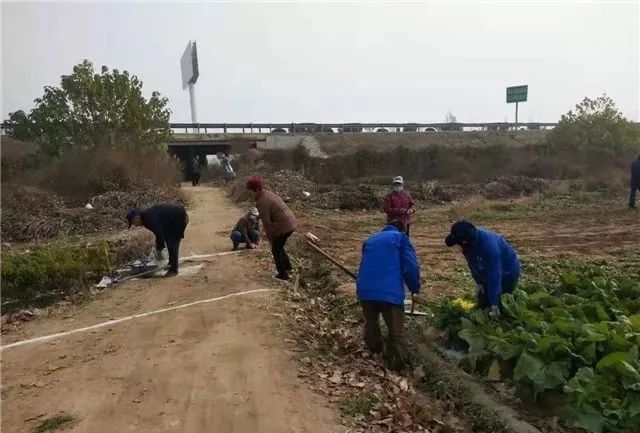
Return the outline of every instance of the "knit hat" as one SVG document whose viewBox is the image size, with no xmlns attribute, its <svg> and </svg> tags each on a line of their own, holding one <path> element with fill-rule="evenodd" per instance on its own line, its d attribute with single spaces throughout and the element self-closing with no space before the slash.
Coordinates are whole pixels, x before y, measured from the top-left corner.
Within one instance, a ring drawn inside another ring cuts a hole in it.
<svg viewBox="0 0 640 433">
<path fill-rule="evenodd" d="M 247 181 L 246 185 L 247 189 L 249 189 L 255 191 L 260 191 L 262 190 L 264 186 L 264 182 L 263 181 L 260 177 L 254 176 Z"/>
<path fill-rule="evenodd" d="M 449 247 L 472 241 L 475 238 L 476 228 L 471 222 L 464 220 L 460 220 L 452 225 L 451 229 L 451 233 L 445 238 L 445 244 Z"/>
<path fill-rule="evenodd" d="M 129 226 L 129 228 L 131 227 L 133 219 L 137 216 L 140 215 L 140 210 L 138 209 L 131 209 L 127 214 L 126 218 L 128 222 Z"/>
</svg>

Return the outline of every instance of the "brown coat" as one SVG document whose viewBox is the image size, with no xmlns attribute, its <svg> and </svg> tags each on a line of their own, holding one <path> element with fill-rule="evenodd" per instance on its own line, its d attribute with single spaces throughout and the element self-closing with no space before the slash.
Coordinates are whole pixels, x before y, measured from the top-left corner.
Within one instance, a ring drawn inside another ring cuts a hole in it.
<svg viewBox="0 0 640 433">
<path fill-rule="evenodd" d="M 256 206 L 259 211 L 260 217 L 262 221 L 265 232 L 270 241 L 275 236 L 279 236 L 293 231 L 297 228 L 297 223 L 294 214 L 277 194 L 267 190 L 263 190 L 259 194 L 256 200 Z"/>
</svg>

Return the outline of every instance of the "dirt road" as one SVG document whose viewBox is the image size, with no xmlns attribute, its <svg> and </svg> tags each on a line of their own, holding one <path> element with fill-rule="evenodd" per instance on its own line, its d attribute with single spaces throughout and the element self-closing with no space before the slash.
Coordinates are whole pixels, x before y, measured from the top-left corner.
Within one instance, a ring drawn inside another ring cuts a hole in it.
<svg viewBox="0 0 640 433">
<path fill-rule="evenodd" d="M 340 432 L 346 430 L 338 424 L 336 414 L 323 399 L 304 388 L 296 379 L 296 367 L 274 331 L 271 313 L 274 303 L 275 291 L 240 296 L 132 320 L 91 331 L 69 335 L 52 341 L 7 349 L 2 352 L 2 432 L 31 432 L 39 422 L 63 411 L 75 417 L 67 432 L 152 432 L 165 431 L 188 432 Z M 266 275 L 256 279 L 248 272 L 256 267 L 256 255 L 250 252 L 210 259 L 198 273 L 189 276 L 133 282 L 98 296 L 89 303 L 79 306 L 63 306 L 3 337 L 2 344 L 83 327 L 130 315 L 232 293 L 268 288 L 277 290 L 279 286 Z M 219 191 L 207 187 L 187 188 L 194 202 L 181 256 L 229 250 L 228 231 L 242 211 L 229 205 Z"/>
</svg>

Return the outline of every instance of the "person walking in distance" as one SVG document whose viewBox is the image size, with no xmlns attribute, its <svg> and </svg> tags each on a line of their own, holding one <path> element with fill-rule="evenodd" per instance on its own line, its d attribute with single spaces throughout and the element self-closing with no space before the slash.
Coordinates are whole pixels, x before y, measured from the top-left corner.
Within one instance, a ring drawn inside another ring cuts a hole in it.
<svg viewBox="0 0 640 433">
<path fill-rule="evenodd" d="M 192 166 L 191 170 L 192 174 L 192 186 L 196 186 L 199 185 L 201 174 L 200 160 L 198 156 L 195 156 L 192 161 Z"/>
<path fill-rule="evenodd" d="M 161 204 L 150 207 L 144 210 L 134 209 L 128 212 L 127 219 L 129 226 L 143 226 L 152 232 L 155 236 L 155 256 L 156 260 L 162 260 L 162 252 L 166 245 L 169 256 L 169 269 L 165 276 L 178 275 L 179 244 L 184 237 L 185 230 L 189 220 L 188 216 L 184 207 L 180 205 Z"/>
<path fill-rule="evenodd" d="M 631 166 L 630 187 L 629 208 L 636 208 L 636 194 L 639 189 L 640 191 L 640 156 L 638 156 L 637 160 L 633 162 Z"/>
<path fill-rule="evenodd" d="M 393 179 L 392 189 L 390 193 L 385 197 L 384 202 L 383 209 L 387 217 L 387 224 L 394 220 L 400 220 L 406 225 L 406 233 L 408 236 L 413 219 L 413 215 L 416 211 L 414 202 L 409 192 L 404 189 L 403 176 L 398 176 Z"/>
<path fill-rule="evenodd" d="M 358 300 L 361 304 L 365 321 L 364 338 L 367 348 L 374 353 L 380 353 L 384 350 L 379 320 L 381 314 L 388 328 L 388 339 L 385 352 L 386 361 L 391 369 L 402 370 L 408 362 L 408 355 L 404 330 L 404 310 L 405 284 L 413 294 L 419 293 L 421 287 L 419 263 L 413 245 L 405 234 L 406 228 L 401 220 L 394 220 L 381 231 L 372 235 L 363 243 L 361 260 L 356 283 Z"/>
<path fill-rule="evenodd" d="M 236 176 L 235 172 L 231 164 L 232 158 L 228 152 L 224 152 L 222 156 L 219 158 L 222 165 L 224 169 L 224 178 L 226 182 L 230 182 L 235 180 Z"/>
<path fill-rule="evenodd" d="M 253 177 L 248 180 L 246 186 L 248 191 L 252 197 L 258 210 L 265 234 L 271 245 L 271 249 L 277 273 L 276 278 L 286 281 L 289 280 L 292 267 L 289 257 L 285 249 L 285 245 L 288 239 L 294 232 L 297 227 L 296 218 L 281 197 L 271 191 L 265 189 L 264 183 L 262 179 L 258 177 Z"/>
</svg>

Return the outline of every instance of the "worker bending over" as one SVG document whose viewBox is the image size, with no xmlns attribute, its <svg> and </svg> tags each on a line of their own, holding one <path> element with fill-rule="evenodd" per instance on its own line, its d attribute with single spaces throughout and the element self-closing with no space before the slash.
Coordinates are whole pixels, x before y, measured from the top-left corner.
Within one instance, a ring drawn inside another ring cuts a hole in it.
<svg viewBox="0 0 640 433">
<path fill-rule="evenodd" d="M 516 253 L 512 246 L 500 235 L 487 229 L 476 227 L 470 221 L 461 220 L 452 225 L 450 234 L 446 237 L 445 242 L 448 247 L 459 245 L 464 256 L 467 261 L 471 274 L 476 283 L 477 307 L 483 309 L 490 308 L 489 315 L 495 317 L 500 316 L 500 298 L 503 293 L 510 293 L 515 289 L 520 275 L 521 265 Z"/>
<path fill-rule="evenodd" d="M 400 220 L 406 225 L 406 234 L 408 235 L 415 211 L 415 204 L 409 192 L 404 189 L 404 184 L 402 176 L 398 176 L 393 179 L 392 189 L 390 193 L 385 197 L 384 202 L 383 209 L 387 216 L 387 224 L 394 220 Z"/>
<path fill-rule="evenodd" d="M 134 209 L 127 214 L 127 220 L 130 226 L 143 226 L 152 232 L 155 236 L 155 256 L 156 260 L 162 260 L 162 252 L 166 245 L 169 257 L 169 269 L 165 276 L 172 276 L 178 274 L 179 244 L 184 237 L 184 233 L 189 220 L 185 208 L 180 205 L 161 204 L 153 206 L 144 210 Z"/>
<path fill-rule="evenodd" d="M 388 329 L 388 339 L 385 352 L 385 358 L 390 368 L 400 370 L 408 363 L 408 355 L 404 331 L 404 283 L 414 295 L 419 293 L 421 284 L 420 279 L 420 268 L 413 245 L 405 234 L 406 228 L 402 220 L 394 220 L 381 231 L 370 236 L 363 244 L 360 266 L 356 283 L 358 300 L 361 304 L 365 320 L 364 339 L 368 349 L 375 353 L 382 353 L 383 345 L 378 316 L 382 315 Z"/>
<path fill-rule="evenodd" d="M 288 255 L 285 249 L 285 245 L 288 239 L 294 232 L 297 226 L 297 222 L 295 216 L 285 203 L 281 197 L 271 191 L 265 189 L 263 180 L 258 177 L 252 177 L 246 184 L 247 189 L 254 201 L 259 212 L 260 218 L 263 223 L 264 231 L 271 244 L 272 253 L 277 272 L 276 278 L 287 282 L 293 269 Z"/>
<path fill-rule="evenodd" d="M 260 242 L 259 213 L 258 209 L 256 207 L 252 207 L 248 212 L 239 219 L 235 227 L 232 231 L 230 236 L 233 244 L 233 249 L 234 251 L 238 249 L 239 244 L 244 243 L 247 249 L 256 249 Z"/>
</svg>

